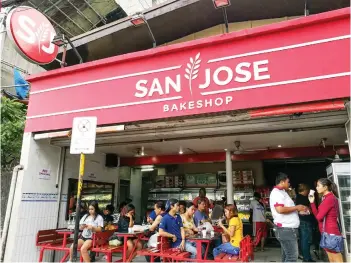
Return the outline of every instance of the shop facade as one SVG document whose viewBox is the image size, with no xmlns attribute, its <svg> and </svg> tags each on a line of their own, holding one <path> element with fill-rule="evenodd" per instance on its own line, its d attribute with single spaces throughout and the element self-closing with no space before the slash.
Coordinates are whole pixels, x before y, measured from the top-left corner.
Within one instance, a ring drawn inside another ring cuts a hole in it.
<svg viewBox="0 0 351 263">
<path fill-rule="evenodd" d="M 135 196 L 143 185 L 141 167 L 147 165 L 181 164 L 195 174 L 198 169 L 184 164 L 215 162 L 222 163 L 215 170 L 223 170 L 226 175 L 240 166 L 236 161 L 254 162 L 249 165 L 262 174 L 261 163 L 255 161 L 274 159 L 307 158 L 313 157 L 326 158 L 336 154 L 349 155 L 349 147 L 340 144 L 347 136 L 344 126 L 349 118 L 345 106 L 350 96 L 350 10 L 347 8 L 257 28 L 100 60 L 31 76 L 28 80 L 31 84 L 31 92 L 21 158 L 22 169 L 18 172 L 5 255 L 5 261 L 35 261 L 38 257 L 35 241 L 36 232 L 41 229 L 48 229 L 67 226 L 66 218 L 70 179 L 76 179 L 78 174 L 78 157 L 69 154 L 69 132 L 74 117 L 97 116 L 98 122 L 96 145 L 98 152 L 87 157 L 85 180 L 93 182 L 104 182 L 103 188 L 109 189 L 108 195 L 117 203 L 121 180 L 125 175 L 130 181 L 130 194 Z M 266 136 L 278 147 L 258 149 L 252 154 L 236 154 L 232 152 L 233 138 L 247 139 L 246 145 L 256 140 L 252 147 L 262 147 Z M 321 148 L 302 137 L 311 138 L 320 134 L 330 135 L 332 145 Z M 118 154 L 118 165 L 106 166 L 106 157 L 108 153 Z M 295 138 L 295 132 L 301 132 L 298 143 L 290 142 L 279 142 L 279 138 Z M 260 187 L 264 184 L 264 178 L 260 175 L 254 179 Z M 199 147 L 199 152 L 192 152 L 188 149 Z M 142 201 L 135 205 L 141 209 Z M 48 253 L 46 260 L 53 256 Z M 22 247 L 21 252 L 15 247 Z"/>
</svg>

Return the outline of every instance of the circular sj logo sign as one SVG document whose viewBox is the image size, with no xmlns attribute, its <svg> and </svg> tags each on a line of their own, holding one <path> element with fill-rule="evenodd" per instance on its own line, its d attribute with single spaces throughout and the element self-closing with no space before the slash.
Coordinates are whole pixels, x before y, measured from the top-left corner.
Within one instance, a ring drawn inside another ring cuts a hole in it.
<svg viewBox="0 0 351 263">
<path fill-rule="evenodd" d="M 21 6 L 10 11 L 6 20 L 6 26 L 8 34 L 18 52 L 26 59 L 34 63 L 41 64 L 47 64 L 52 62 L 56 58 L 58 51 L 58 47 L 51 43 L 56 33 L 53 27 L 47 18 L 40 12 L 33 8 L 25 6 Z"/>
</svg>

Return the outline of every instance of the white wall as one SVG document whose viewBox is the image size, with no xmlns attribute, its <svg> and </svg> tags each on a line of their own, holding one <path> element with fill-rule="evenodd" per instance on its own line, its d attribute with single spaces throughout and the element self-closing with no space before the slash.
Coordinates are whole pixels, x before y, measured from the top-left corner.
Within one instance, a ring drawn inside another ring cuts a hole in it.
<svg viewBox="0 0 351 263">
<path fill-rule="evenodd" d="M 21 164 L 24 165 L 24 170 L 19 172 L 18 177 L 7 244 L 6 248 L 5 261 L 12 262 L 34 262 L 38 260 L 39 256 L 39 251 L 35 244 L 37 231 L 45 229 L 53 229 L 66 226 L 65 217 L 68 183 L 68 178 L 78 178 L 79 162 L 79 156 L 69 154 L 69 150 L 67 150 L 63 171 L 62 186 L 62 194 L 59 203 L 59 188 L 56 188 L 56 179 L 59 173 L 61 148 L 50 145 L 48 141 L 34 141 L 31 133 L 26 133 L 24 136 L 21 159 Z M 115 184 L 115 202 L 116 204 L 118 184 L 118 168 L 105 168 L 105 155 L 99 153 L 94 155 L 86 155 L 86 161 L 84 179 L 94 181 L 113 183 Z M 45 180 L 40 178 L 39 174 L 43 169 L 48 170 L 50 175 Z M 52 261 L 52 252 L 45 252 L 44 261 Z M 61 256 L 60 253 L 56 253 L 56 259 Z"/>
<path fill-rule="evenodd" d="M 38 260 L 39 256 L 38 250 L 35 245 L 37 230 L 56 228 L 58 205 L 58 190 L 55 184 L 58 173 L 60 156 L 60 148 L 51 146 L 47 141 L 37 142 L 33 140 L 31 133 L 24 133 L 21 162 L 25 169 L 19 172 L 17 181 L 10 225 L 5 254 L 4 262 L 16 262 L 20 261 L 27 262 L 33 262 Z M 39 174 L 43 169 L 48 169 L 50 176 L 45 180 L 40 178 Z M 45 253 L 44 261 L 51 261 L 51 253 Z"/>
</svg>

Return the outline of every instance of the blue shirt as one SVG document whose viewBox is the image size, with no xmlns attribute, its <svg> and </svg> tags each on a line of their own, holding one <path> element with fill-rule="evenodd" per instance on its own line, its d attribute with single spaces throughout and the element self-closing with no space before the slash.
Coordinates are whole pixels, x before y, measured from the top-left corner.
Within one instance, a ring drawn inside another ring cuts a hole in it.
<svg viewBox="0 0 351 263">
<path fill-rule="evenodd" d="M 149 216 L 154 222 L 156 218 L 157 217 L 155 211 L 154 210 L 150 212 Z"/>
<path fill-rule="evenodd" d="M 194 215 L 194 218 L 195 226 L 198 227 L 202 219 L 203 221 L 203 219 L 207 220 L 208 218 L 207 214 L 205 212 L 201 212 L 198 210 L 197 210 Z"/>
<path fill-rule="evenodd" d="M 168 214 L 164 215 L 160 223 L 159 228 L 170 234 L 175 235 L 177 238 L 176 242 L 172 243 L 172 247 L 174 248 L 179 246 L 182 240 L 181 231 L 181 229 L 183 226 L 182 220 L 180 216 L 178 215 L 177 215 L 174 217 L 167 213 Z"/>
</svg>

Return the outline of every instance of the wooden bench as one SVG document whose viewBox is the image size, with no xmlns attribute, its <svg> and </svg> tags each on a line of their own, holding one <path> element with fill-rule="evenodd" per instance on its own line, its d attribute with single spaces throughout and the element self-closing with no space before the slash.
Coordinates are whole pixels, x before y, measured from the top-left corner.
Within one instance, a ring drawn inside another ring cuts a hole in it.
<svg viewBox="0 0 351 263">
<path fill-rule="evenodd" d="M 39 263 L 40 261 L 42 263 L 45 250 L 64 251 L 65 253 L 64 257 L 62 258 L 60 262 L 64 262 L 69 254 L 70 250 L 70 248 L 65 246 L 72 243 L 74 241 L 70 238 L 66 238 L 62 235 L 58 233 L 57 234 L 57 229 L 50 229 L 48 230 L 42 230 L 38 231 L 36 238 L 36 246 L 40 247 Z"/>
<path fill-rule="evenodd" d="M 224 253 L 220 253 L 220 254 L 216 256 L 215 261 L 220 262 L 246 262 L 253 261 L 254 259 L 253 247 L 254 245 L 251 240 L 251 237 L 248 235 L 241 240 L 240 245 L 240 252 L 238 256 L 236 255 L 232 255 Z"/>
<path fill-rule="evenodd" d="M 93 244 L 91 250 L 93 252 L 105 254 L 107 258 L 107 262 L 112 262 L 112 254 L 115 253 L 119 252 L 123 252 L 123 246 L 117 246 L 119 247 L 109 245 L 109 240 L 112 235 L 113 235 L 114 231 L 115 230 L 107 230 L 107 231 L 95 233 L 93 235 Z"/>
</svg>

